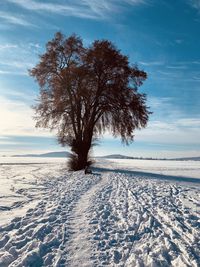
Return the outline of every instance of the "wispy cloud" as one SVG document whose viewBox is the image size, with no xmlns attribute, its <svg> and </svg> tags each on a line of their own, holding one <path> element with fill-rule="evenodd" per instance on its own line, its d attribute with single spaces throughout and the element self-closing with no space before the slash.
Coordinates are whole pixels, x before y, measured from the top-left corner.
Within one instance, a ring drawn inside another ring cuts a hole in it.
<svg viewBox="0 0 200 267">
<path fill-rule="evenodd" d="M 170 122 L 172 120 L 176 120 L 180 118 L 185 117 L 185 115 L 182 110 L 180 106 L 176 105 L 176 100 L 172 97 L 157 97 L 149 96 L 147 99 L 147 103 L 153 113 L 151 117 L 151 120 L 155 121 L 159 121 L 163 119 L 163 122 L 166 122 L 167 118 Z"/>
<path fill-rule="evenodd" d="M 200 81 L 200 76 L 193 76 L 192 78 L 196 81 Z"/>
<path fill-rule="evenodd" d="M 38 2 L 31 0 L 6 0 L 9 2 L 16 4 L 21 7 L 27 10 L 40 12 L 41 11 L 49 12 L 51 13 L 55 13 L 66 16 L 72 16 L 84 18 L 94 19 L 102 15 L 102 10 L 107 10 L 108 5 L 105 5 L 104 0 L 100 5 L 97 0 L 92 3 L 93 2 L 87 0 L 83 1 L 79 5 L 75 4 L 79 1 L 74 1 L 74 3 L 69 2 L 65 4 L 52 3 L 48 2 L 44 3 Z"/>
<path fill-rule="evenodd" d="M 14 75 L 26 76 L 29 74 L 25 71 L 14 71 L 14 72 L 10 70 L 11 71 L 5 70 L 1 70 L 0 68 L 0 75 L 9 75 L 13 76 Z"/>
<path fill-rule="evenodd" d="M 17 48 L 17 45 L 15 44 L 3 44 L 5 45 L 0 45 L 0 50 L 4 50 L 12 48 Z"/>
<path fill-rule="evenodd" d="M 150 120 L 146 128 L 141 131 L 136 130 L 135 135 L 135 143 L 142 142 L 151 143 L 155 145 L 158 144 L 164 147 L 165 145 L 178 146 L 183 146 L 186 151 L 188 149 L 185 147 L 194 147 L 192 148 L 200 147 L 200 141 L 199 137 L 200 127 L 200 114 L 196 114 L 196 117 L 190 117 L 182 111 L 179 107 L 174 104 L 174 99 L 169 97 L 148 97 L 148 104 L 151 108 L 154 113 L 150 118 Z M 110 133 L 106 133 L 105 137 L 110 140 L 114 139 Z"/>
<path fill-rule="evenodd" d="M 4 21 L 9 24 L 21 26 L 33 26 L 33 24 L 32 24 L 22 17 L 17 15 L 12 14 L 7 12 L 4 12 L 0 11 L 0 19 Z"/>
<path fill-rule="evenodd" d="M 186 119 L 181 119 L 177 120 L 177 125 L 183 127 L 188 127 L 199 128 L 200 131 L 200 119 L 198 118 L 184 118 Z"/>
<path fill-rule="evenodd" d="M 152 120 L 149 122 L 147 128 L 143 129 L 142 131 L 136 130 L 134 139 L 136 144 L 139 142 L 144 142 L 148 144 L 153 144 L 154 146 L 157 144 L 164 147 L 166 145 L 179 146 L 183 146 L 184 149 L 187 150 L 187 147 L 191 147 L 195 148 L 200 147 L 200 142 L 199 135 L 200 127 L 199 120 L 192 118 L 187 118 L 179 119 L 175 118 L 174 121 Z M 113 136 L 107 132 L 103 137 L 108 140 L 113 140 Z"/>
<path fill-rule="evenodd" d="M 133 5 L 144 4 L 148 3 L 147 2 L 147 0 L 125 0 L 125 2 L 126 2 Z"/>
<path fill-rule="evenodd" d="M 200 0 L 189 0 L 189 2 L 191 6 L 199 11 L 200 11 Z M 187 2 L 187 1 L 186 0 L 186 2 Z"/>
<path fill-rule="evenodd" d="M 0 75 L 11 74 L 12 72 L 11 71 L 3 70 L 0 69 Z"/>
<path fill-rule="evenodd" d="M 178 61 L 172 62 L 173 64 L 180 65 L 199 65 L 200 63 L 200 59 L 195 59 L 197 60 L 187 61 Z"/>
<path fill-rule="evenodd" d="M 184 43 L 183 42 L 183 40 L 181 39 L 177 39 L 176 38 L 175 43 L 180 44 Z"/>
<path fill-rule="evenodd" d="M 35 123 L 33 119 L 34 112 L 33 111 L 29 105 L 22 101 L 17 101 L 10 98 L 4 96 L 0 96 L 0 104 L 1 108 L 0 117 L 1 122 L 0 135 L 3 136 L 21 135 L 22 136 L 50 136 L 50 135 L 49 131 L 41 130 L 35 128 Z"/>
<path fill-rule="evenodd" d="M 5 43 L 0 45 L 0 75 L 4 74 L 9 75 L 28 75 L 28 71 L 27 70 L 33 67 L 37 60 L 41 48 L 39 44 L 37 43 L 29 42 L 31 43 L 18 43 L 14 44 L 10 43 Z M 6 51 L 6 55 L 5 57 L 5 53 Z"/>
<path fill-rule="evenodd" d="M 200 130 L 200 121 L 196 119 L 192 118 L 184 118 L 182 119 L 175 119 L 174 121 L 170 121 L 166 122 L 157 120 L 155 121 L 150 121 L 148 127 L 139 133 L 136 132 L 136 135 L 135 140 L 141 141 L 158 143 L 162 144 L 166 144 L 185 145 L 183 146 L 190 145 L 195 145 L 200 146 L 199 132 Z"/>
<path fill-rule="evenodd" d="M 139 61 L 138 63 L 144 66 L 162 66 L 166 63 L 165 62 L 161 61 L 148 61 L 150 62 Z"/>
<path fill-rule="evenodd" d="M 43 149 L 44 150 L 53 150 L 60 149 L 56 142 L 55 134 L 49 132 L 49 130 L 35 128 L 35 121 L 33 120 L 34 112 L 31 107 L 30 100 L 31 99 L 33 100 L 35 96 L 32 95 L 32 93 L 28 95 L 24 93 L 16 92 L 8 88 L 4 88 L 4 92 L 8 94 L 3 96 L 1 93 L 0 100 L 1 111 L 0 114 L 1 125 L 0 130 L 0 154 L 17 153 L 21 153 L 29 151 L 28 153 L 35 150 L 40 150 L 41 153 Z"/>
<path fill-rule="evenodd" d="M 164 106 L 168 108 L 169 108 L 169 107 L 171 104 L 172 98 L 168 97 L 148 97 L 148 105 L 153 108 L 160 108 Z"/>
<path fill-rule="evenodd" d="M 67 15 L 71 14 L 73 16 L 91 18 L 95 18 L 85 8 L 84 12 L 81 12 L 84 10 L 78 6 L 66 4 L 67 5 L 62 4 L 52 3 L 49 2 L 43 3 L 30 0 L 7 0 L 7 1 L 18 5 L 23 8 L 27 10 L 36 11 L 44 11 L 53 13 L 57 13 L 63 15 Z"/>
<path fill-rule="evenodd" d="M 187 69 L 187 66 L 185 65 L 169 65 L 167 66 L 166 67 L 166 68 L 171 69 L 181 69 L 179 70 L 183 69 L 181 70 Z"/>
<path fill-rule="evenodd" d="M 193 65 L 195 68 L 195 65 L 200 65 L 200 59 L 196 59 L 198 60 L 188 61 L 171 61 L 171 62 L 163 60 L 163 61 L 158 60 L 156 61 L 142 61 L 142 60 L 138 62 L 140 64 L 144 66 L 148 66 L 152 67 L 161 66 L 169 68 L 175 68 L 184 69 Z"/>
<path fill-rule="evenodd" d="M 29 62 L 22 60 L 24 61 L 13 61 L 7 62 L 5 61 L 0 63 L 0 65 L 2 65 L 14 68 L 21 69 L 28 69 L 33 67 L 34 65 L 33 63 Z"/>
<path fill-rule="evenodd" d="M 200 121 L 199 116 L 200 114 L 196 114 L 196 117 L 192 117 L 184 113 L 180 107 L 175 104 L 175 99 L 168 97 L 148 97 L 148 104 L 153 112 L 154 112 L 150 119 L 149 123 L 146 129 L 136 133 L 135 140 L 156 143 L 164 144 L 185 145 L 196 145 L 200 146 L 199 131 L 200 133 Z"/>
<path fill-rule="evenodd" d="M 190 63 L 195 64 L 199 65 L 200 64 L 200 60 L 198 61 L 193 61 Z"/>
<path fill-rule="evenodd" d="M 63 1 L 59 3 L 46 2 L 44 3 L 33 0 L 8 0 L 6 1 L 17 5 L 27 10 L 39 12 L 44 11 L 56 14 L 55 13 L 66 16 L 71 16 L 83 18 L 94 19 L 100 19 L 106 17 L 108 13 L 110 14 L 114 12 L 120 11 L 123 5 L 139 5 L 147 2 L 144 0 L 122 0 L 124 1 L 116 0 L 100 0 L 102 1 L 96 0 L 75 0 L 73 1 L 69 0 Z"/>
</svg>

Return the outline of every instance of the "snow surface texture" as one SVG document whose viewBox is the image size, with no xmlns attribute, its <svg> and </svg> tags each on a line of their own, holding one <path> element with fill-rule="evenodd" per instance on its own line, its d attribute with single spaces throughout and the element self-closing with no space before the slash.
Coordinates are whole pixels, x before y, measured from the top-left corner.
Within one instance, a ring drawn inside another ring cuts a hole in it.
<svg viewBox="0 0 200 267">
<path fill-rule="evenodd" d="M 100 266 L 146 266 L 150 267 L 163 266 L 200 266 L 200 179 L 177 179 L 170 180 L 161 175 L 151 175 L 144 173 L 127 172 L 117 170 L 96 168 L 93 175 L 84 175 L 82 171 L 74 173 L 66 171 L 65 165 L 56 163 L 42 163 L 44 164 L 6 165 L 0 166 L 5 179 L 9 175 L 10 179 L 16 182 L 11 189 L 12 197 L 0 212 L 1 217 L 8 213 L 13 219 L 9 222 L 4 219 L 0 225 L 0 267 L 30 267 L 51 266 L 55 267 L 74 266 Z M 22 212 L 17 218 L 13 210 L 21 208 Z M 21 199 L 17 208 L 13 201 L 14 197 Z M 10 183 L 5 191 L 8 197 Z M 32 202 L 32 207 L 27 208 Z M 9 205 L 10 209 L 6 209 Z"/>
<path fill-rule="evenodd" d="M 115 170 L 120 168 L 120 170 L 140 172 L 146 172 L 172 176 L 188 177 L 199 178 L 200 180 L 200 161 L 190 161 L 156 160 L 144 160 L 122 159 L 108 159 L 103 162 L 103 160 L 101 160 L 96 164 L 100 167 L 104 166 L 104 167 L 112 169 L 110 170 Z"/>
</svg>

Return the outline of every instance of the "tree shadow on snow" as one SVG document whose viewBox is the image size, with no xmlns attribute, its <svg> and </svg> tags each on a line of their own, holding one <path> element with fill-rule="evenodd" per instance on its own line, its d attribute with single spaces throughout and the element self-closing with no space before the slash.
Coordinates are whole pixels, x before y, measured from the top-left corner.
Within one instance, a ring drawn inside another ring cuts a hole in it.
<svg viewBox="0 0 200 267">
<path fill-rule="evenodd" d="M 198 178 L 187 177 L 175 176 L 159 174 L 146 172 L 136 171 L 127 170 L 123 169 L 113 169 L 107 168 L 93 167 L 93 173 L 96 172 L 108 172 L 119 173 L 128 175 L 132 176 L 136 176 L 139 178 L 157 179 L 160 180 L 179 182 L 196 183 L 200 185 L 200 179 Z"/>
</svg>

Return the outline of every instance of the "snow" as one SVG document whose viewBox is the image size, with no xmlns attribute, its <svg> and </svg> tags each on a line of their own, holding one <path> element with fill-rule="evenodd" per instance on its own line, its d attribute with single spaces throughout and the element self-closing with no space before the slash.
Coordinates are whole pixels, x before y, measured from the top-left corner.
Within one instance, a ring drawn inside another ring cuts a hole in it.
<svg viewBox="0 0 200 267">
<path fill-rule="evenodd" d="M 101 167 L 103 166 L 112 170 L 116 170 L 116 169 L 141 172 L 154 173 L 164 175 L 175 176 L 193 178 L 199 178 L 200 180 L 200 161 L 190 161 L 156 160 L 143 160 L 123 159 L 108 159 L 102 163 L 102 159 L 100 162 L 98 166 Z"/>
<path fill-rule="evenodd" d="M 6 159 L 0 166 L 1 175 L 0 180 L 1 185 L 0 194 L 0 267 L 11 267 L 52 266 L 56 267 L 73 266 L 152 266 L 200 266 L 200 170 L 199 162 L 180 162 L 138 161 L 101 160 L 97 162 L 92 174 L 84 175 L 84 171 L 74 172 L 68 172 L 66 168 L 66 161 L 62 159 L 21 159 Z"/>
</svg>

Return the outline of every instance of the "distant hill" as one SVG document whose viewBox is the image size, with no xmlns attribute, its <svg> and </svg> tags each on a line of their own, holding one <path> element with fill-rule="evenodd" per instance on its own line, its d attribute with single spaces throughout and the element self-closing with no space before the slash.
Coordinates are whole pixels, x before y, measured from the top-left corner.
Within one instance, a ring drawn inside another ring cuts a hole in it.
<svg viewBox="0 0 200 267">
<path fill-rule="evenodd" d="M 132 159 L 149 160 L 161 160 L 184 161 L 191 161 L 189 160 L 196 161 L 200 161 L 200 157 L 195 157 L 177 158 L 166 159 L 164 158 L 152 158 L 138 157 L 134 157 L 118 154 L 112 154 L 110 155 L 109 155 L 98 157 L 95 158 L 115 159 Z M 52 152 L 40 154 L 34 154 L 16 155 L 11 156 L 13 157 L 48 157 L 63 158 L 70 157 L 71 153 L 66 151 L 62 151 L 58 152 Z"/>
<path fill-rule="evenodd" d="M 196 161 L 200 161 L 200 157 L 194 157 L 178 158 L 173 158 L 169 159 L 165 158 L 152 158 L 138 157 L 134 157 L 118 154 L 111 154 L 113 155 L 108 155 L 99 157 L 99 158 L 112 159 L 132 159 L 149 160 L 164 160 L 181 161 L 191 161 L 189 160 Z"/>
<path fill-rule="evenodd" d="M 62 152 L 52 152 L 40 154 L 32 154 L 18 155 L 14 155 L 11 157 L 49 157 L 64 158 L 69 157 L 71 154 L 70 153 L 65 151 L 60 151 Z"/>
<path fill-rule="evenodd" d="M 178 158 L 172 159 L 170 160 L 174 160 L 187 161 L 191 161 L 189 160 L 196 161 L 200 161 L 200 157 L 186 157 L 184 158 Z"/>
<path fill-rule="evenodd" d="M 147 160 L 158 160 L 154 158 L 137 157 L 128 156 L 119 154 L 110 154 L 112 155 L 108 155 L 99 157 L 100 158 L 115 159 L 132 159 Z M 161 159 L 164 160 L 166 159 Z M 161 160 L 160 158 L 159 160 Z"/>
<path fill-rule="evenodd" d="M 100 158 L 115 159 L 137 159 L 133 157 L 132 157 L 119 154 L 111 154 L 113 155 L 109 155 L 98 157 Z"/>
</svg>

